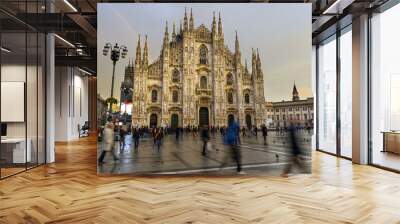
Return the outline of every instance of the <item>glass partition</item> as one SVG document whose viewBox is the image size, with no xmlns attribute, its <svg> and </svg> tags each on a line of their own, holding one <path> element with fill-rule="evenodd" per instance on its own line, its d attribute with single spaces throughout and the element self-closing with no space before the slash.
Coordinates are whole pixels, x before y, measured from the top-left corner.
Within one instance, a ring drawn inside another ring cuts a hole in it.
<svg viewBox="0 0 400 224">
<path fill-rule="evenodd" d="M 45 62 L 46 55 L 45 52 L 45 35 L 26 24 L 0 12 L 0 45 L 1 49 L 0 66 L 1 95 L 0 104 L 1 137 L 0 152 L 0 178 L 4 178 L 36 166 L 45 163 Z M 39 12 L 43 10 L 44 1 L 18 1 L 18 13 L 22 13 L 26 12 L 33 13 Z M 15 2 L 1 2 L 0 7 L 13 7 Z M 19 25 L 7 26 L 5 20 Z"/>
<path fill-rule="evenodd" d="M 26 150 L 27 145 L 26 138 L 26 119 L 25 115 L 26 80 L 27 68 L 26 63 L 27 59 L 26 36 L 24 31 L 19 33 L 2 33 L 1 38 L 1 46 L 8 51 L 2 50 L 1 64 L 1 107 L 0 105 L 1 113 L 2 138 L 1 141 L 2 168 L 2 176 L 8 176 L 22 171 L 26 169 L 26 162 L 30 162 L 31 152 Z"/>
</svg>

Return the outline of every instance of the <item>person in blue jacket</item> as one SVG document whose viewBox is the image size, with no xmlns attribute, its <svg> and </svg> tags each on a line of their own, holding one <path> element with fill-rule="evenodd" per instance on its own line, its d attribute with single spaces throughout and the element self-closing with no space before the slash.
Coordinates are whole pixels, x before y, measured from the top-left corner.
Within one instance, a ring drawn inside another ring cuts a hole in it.
<svg viewBox="0 0 400 224">
<path fill-rule="evenodd" d="M 241 174 L 243 173 L 241 168 L 241 153 L 239 145 L 239 140 L 240 126 L 233 120 L 235 119 L 230 119 L 228 125 L 224 138 L 224 144 L 229 145 L 230 149 L 230 153 L 233 160 L 236 162 L 237 166 L 237 172 Z M 224 162 L 222 165 L 226 164 Z"/>
</svg>

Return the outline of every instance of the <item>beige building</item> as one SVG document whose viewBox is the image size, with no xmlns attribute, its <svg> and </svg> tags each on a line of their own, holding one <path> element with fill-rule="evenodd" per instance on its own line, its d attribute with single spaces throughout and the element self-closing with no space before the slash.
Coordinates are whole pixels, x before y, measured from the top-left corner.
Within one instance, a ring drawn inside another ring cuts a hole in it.
<svg viewBox="0 0 400 224">
<path fill-rule="evenodd" d="M 270 102 L 265 102 L 265 109 L 264 113 L 267 120 L 266 123 L 269 128 L 276 128 L 278 127 L 283 128 L 288 127 L 291 123 L 298 127 L 313 127 L 314 111 L 314 100 L 312 97 L 302 100 L 300 98 L 295 84 L 292 93 L 292 101 Z"/>
<path fill-rule="evenodd" d="M 183 22 L 178 30 L 173 22 L 171 35 L 168 31 L 168 22 L 165 29 L 161 52 L 157 59 L 150 63 L 148 58 L 149 44 L 146 36 L 143 49 L 141 47 L 140 35 L 137 45 L 135 62 L 132 66 L 134 87 L 133 98 L 132 125 L 137 126 L 157 126 L 164 125 L 174 127 L 192 125 L 208 125 L 221 126 L 227 124 L 228 119 L 233 118 L 239 121 L 241 125 L 255 125 L 259 126 L 265 122 L 264 111 L 265 100 L 263 74 L 258 49 L 252 51 L 251 68 L 247 68 L 247 61 L 243 65 L 237 32 L 234 51 L 229 50 L 224 41 L 224 35 L 221 16 L 217 22 L 214 14 L 210 30 L 203 24 L 194 28 L 194 17 L 191 11 L 189 20 L 185 9 Z"/>
</svg>

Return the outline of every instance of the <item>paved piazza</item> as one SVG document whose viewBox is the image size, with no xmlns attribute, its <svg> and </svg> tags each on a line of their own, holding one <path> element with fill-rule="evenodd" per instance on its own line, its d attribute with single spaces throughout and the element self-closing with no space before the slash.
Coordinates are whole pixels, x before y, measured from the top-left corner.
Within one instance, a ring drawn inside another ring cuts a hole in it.
<svg viewBox="0 0 400 224">
<path fill-rule="evenodd" d="M 134 149 L 130 135 L 126 136 L 126 144 L 124 149 L 119 150 L 119 142 L 116 142 L 116 149 L 119 161 L 114 162 L 111 154 L 107 154 L 105 158 L 105 163 L 98 166 L 98 174 L 190 174 L 194 173 L 221 174 L 232 174 L 236 173 L 236 168 L 234 163 L 229 157 L 229 148 L 223 144 L 222 137 L 220 134 L 211 135 L 211 150 L 208 150 L 206 156 L 201 155 L 203 143 L 199 136 L 195 136 L 191 133 L 184 133 L 181 137 L 179 141 L 176 141 L 175 134 L 166 135 L 159 151 L 154 143 L 152 138 L 141 138 L 138 150 Z M 255 174 L 280 174 L 290 158 L 290 147 L 286 136 L 277 135 L 275 132 L 270 132 L 267 141 L 267 145 L 263 145 L 263 138 L 260 132 L 257 138 L 254 136 L 241 137 L 242 144 L 240 146 L 242 157 L 242 163 L 243 169 L 246 173 Z M 306 165 L 306 173 L 310 172 L 311 150 L 311 137 L 307 132 L 301 131 L 298 138 L 302 149 L 302 158 Z M 220 168 L 224 160 L 229 162 L 222 170 Z M 293 172 L 305 172 L 295 168 Z M 103 145 L 99 142 L 99 153 Z"/>
</svg>

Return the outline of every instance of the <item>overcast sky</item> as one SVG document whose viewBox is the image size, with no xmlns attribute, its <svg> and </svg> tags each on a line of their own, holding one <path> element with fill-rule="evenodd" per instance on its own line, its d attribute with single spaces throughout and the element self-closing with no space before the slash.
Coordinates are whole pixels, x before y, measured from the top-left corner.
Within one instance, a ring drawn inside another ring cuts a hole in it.
<svg viewBox="0 0 400 224">
<path fill-rule="evenodd" d="M 290 100 L 293 86 L 295 82 L 301 98 L 312 97 L 311 84 L 311 4 L 278 4 L 258 3 L 226 4 L 192 4 L 114 3 L 103 3 L 98 5 L 98 91 L 104 99 L 110 96 L 112 69 L 112 63 L 109 58 L 102 55 L 103 45 L 108 42 L 127 46 L 129 51 L 126 59 L 122 59 L 117 63 L 114 95 L 119 99 L 119 89 L 124 73 L 124 69 L 129 60 L 134 60 L 138 34 L 141 34 L 143 47 L 144 35 L 148 35 L 149 57 L 151 63 L 160 55 L 165 26 L 165 22 L 168 21 L 170 35 L 172 31 L 172 23 L 175 22 L 178 29 L 180 20 L 183 20 L 185 6 L 189 15 L 191 7 L 193 11 L 195 28 L 203 24 L 211 30 L 213 11 L 221 13 L 225 44 L 234 52 L 235 30 L 237 30 L 242 54 L 242 61 L 247 60 L 251 69 L 251 48 L 259 48 L 264 76 L 265 90 L 265 97 L 267 101 L 273 101 Z"/>
</svg>

